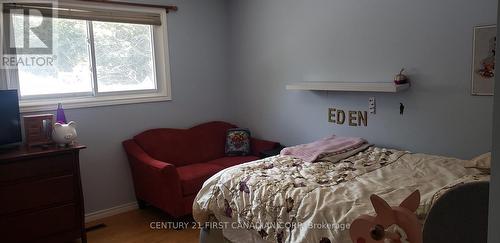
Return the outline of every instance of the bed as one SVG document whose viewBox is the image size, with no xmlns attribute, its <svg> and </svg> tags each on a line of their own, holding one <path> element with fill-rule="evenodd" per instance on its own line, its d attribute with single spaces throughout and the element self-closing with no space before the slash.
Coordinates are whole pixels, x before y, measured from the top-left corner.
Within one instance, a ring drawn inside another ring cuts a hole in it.
<svg viewBox="0 0 500 243">
<path fill-rule="evenodd" d="M 193 207 L 193 218 L 203 227 L 201 242 L 322 242 L 351 242 L 349 235 L 349 225 L 359 215 L 374 213 L 369 199 L 370 194 L 376 194 L 385 199 L 390 204 L 397 204 L 416 189 L 420 190 L 421 202 L 417 214 L 423 220 L 433 204 L 442 194 L 458 185 L 470 182 L 489 180 L 489 173 L 470 165 L 470 161 L 433 155 L 418 154 L 392 149 L 368 146 L 357 151 L 349 151 L 345 158 L 333 161 L 328 157 L 310 163 L 290 156 L 280 155 L 228 168 L 218 173 L 206 181 L 195 199 Z"/>
</svg>

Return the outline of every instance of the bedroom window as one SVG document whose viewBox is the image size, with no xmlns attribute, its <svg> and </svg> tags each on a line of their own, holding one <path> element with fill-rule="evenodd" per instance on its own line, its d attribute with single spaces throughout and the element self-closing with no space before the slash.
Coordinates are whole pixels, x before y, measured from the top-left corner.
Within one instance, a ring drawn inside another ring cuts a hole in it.
<svg viewBox="0 0 500 243">
<path fill-rule="evenodd" d="M 4 4 L 2 13 L 8 13 L 10 22 L 10 55 L 2 55 L 2 63 L 11 73 L 8 87 L 18 89 L 21 97 L 21 108 L 24 112 L 54 109 L 55 104 L 63 102 L 67 108 L 73 108 L 170 100 L 170 82 L 166 28 L 166 13 L 164 9 L 156 9 L 146 8 L 143 12 L 136 9 L 132 12 L 120 6 L 100 5 L 98 9 L 92 3 L 82 6 L 77 4 L 47 7 L 40 4 L 26 5 Z"/>
</svg>

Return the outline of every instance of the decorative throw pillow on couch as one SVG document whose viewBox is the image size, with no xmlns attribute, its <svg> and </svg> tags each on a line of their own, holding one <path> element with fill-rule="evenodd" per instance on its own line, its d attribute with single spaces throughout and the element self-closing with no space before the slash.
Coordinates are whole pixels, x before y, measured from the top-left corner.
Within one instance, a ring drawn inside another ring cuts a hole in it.
<svg viewBox="0 0 500 243">
<path fill-rule="evenodd" d="M 225 154 L 228 156 L 244 156 L 250 154 L 250 136 L 251 138 L 250 131 L 247 129 L 236 128 L 234 129 L 229 129 L 227 132 L 225 148 Z"/>
</svg>

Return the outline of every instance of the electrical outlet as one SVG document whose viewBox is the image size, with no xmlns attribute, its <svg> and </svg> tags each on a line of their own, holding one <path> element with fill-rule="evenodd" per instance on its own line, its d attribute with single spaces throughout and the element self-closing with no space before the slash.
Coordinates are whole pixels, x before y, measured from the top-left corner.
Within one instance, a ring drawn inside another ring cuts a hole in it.
<svg viewBox="0 0 500 243">
<path fill-rule="evenodd" d="M 372 114 L 376 114 L 376 101 L 375 97 L 370 97 L 369 100 L 369 113 Z"/>
</svg>

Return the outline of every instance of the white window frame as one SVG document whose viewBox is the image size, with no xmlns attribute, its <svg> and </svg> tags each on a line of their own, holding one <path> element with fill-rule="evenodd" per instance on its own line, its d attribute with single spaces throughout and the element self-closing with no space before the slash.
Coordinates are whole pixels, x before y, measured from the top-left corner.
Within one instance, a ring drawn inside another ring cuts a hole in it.
<svg viewBox="0 0 500 243">
<path fill-rule="evenodd" d="M 20 100 L 20 108 L 21 112 L 32 112 L 54 110 L 58 103 L 63 103 L 65 109 L 83 108 L 92 107 L 128 104 L 167 101 L 172 100 L 171 93 L 171 82 L 169 56 L 167 24 L 167 12 L 163 9 L 143 7 L 134 7 L 132 11 L 151 13 L 160 13 L 162 25 L 157 26 L 153 25 L 152 28 L 153 51 L 154 63 L 156 74 L 156 90 L 120 91 L 116 92 L 98 93 L 92 95 L 82 96 L 63 95 L 49 95 L 45 97 L 32 97 Z M 102 9 L 130 11 L 130 7 L 116 5 L 103 3 L 90 3 L 86 2 L 85 6 L 94 6 Z M 74 2 L 64 2 L 65 6 L 80 7 L 82 3 Z M 95 67 L 92 75 L 94 75 L 93 82 L 96 82 L 95 77 Z M 94 91 L 98 88 L 94 86 Z"/>
</svg>

